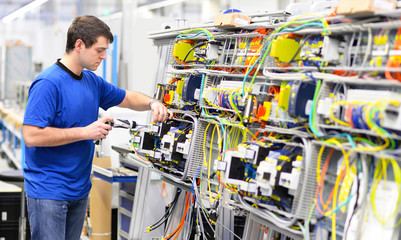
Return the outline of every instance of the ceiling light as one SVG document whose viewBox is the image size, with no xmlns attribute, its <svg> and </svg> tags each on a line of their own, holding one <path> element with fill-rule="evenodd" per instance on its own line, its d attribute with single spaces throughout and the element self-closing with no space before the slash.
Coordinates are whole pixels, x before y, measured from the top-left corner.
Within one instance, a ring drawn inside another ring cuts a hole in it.
<svg viewBox="0 0 401 240">
<path fill-rule="evenodd" d="M 4 17 L 2 20 L 5 23 L 11 22 L 13 20 L 21 16 L 39 6 L 48 1 L 49 0 L 36 0 L 18 9 L 12 13 Z"/>
<path fill-rule="evenodd" d="M 151 10 L 160 8 L 165 7 L 171 5 L 177 4 L 186 1 L 184 0 L 165 0 L 163 1 L 162 1 L 154 3 L 143 5 L 138 7 L 138 10 Z"/>
</svg>

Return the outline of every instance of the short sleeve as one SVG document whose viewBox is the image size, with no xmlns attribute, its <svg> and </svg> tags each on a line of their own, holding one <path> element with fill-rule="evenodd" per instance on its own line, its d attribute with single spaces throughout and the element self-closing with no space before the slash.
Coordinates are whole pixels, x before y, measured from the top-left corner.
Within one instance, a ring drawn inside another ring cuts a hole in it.
<svg viewBox="0 0 401 240">
<path fill-rule="evenodd" d="M 122 89 L 115 86 L 109 83 L 103 79 L 99 77 L 99 79 L 101 83 L 101 88 L 100 105 L 99 105 L 102 109 L 106 110 L 111 107 L 118 105 L 124 100 L 126 92 Z"/>
<path fill-rule="evenodd" d="M 54 119 L 56 115 L 57 109 L 57 99 L 58 93 L 56 86 L 51 82 L 45 79 L 37 79 L 31 86 L 29 90 L 28 100 L 24 116 L 24 120 L 23 124 L 36 126 L 44 128 L 44 127 L 52 125 Z"/>
</svg>

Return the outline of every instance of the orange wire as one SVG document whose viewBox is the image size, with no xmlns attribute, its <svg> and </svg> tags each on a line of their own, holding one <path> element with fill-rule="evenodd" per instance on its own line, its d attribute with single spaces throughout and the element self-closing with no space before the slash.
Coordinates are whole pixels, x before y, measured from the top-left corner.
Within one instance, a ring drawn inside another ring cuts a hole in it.
<svg viewBox="0 0 401 240">
<path fill-rule="evenodd" d="M 323 207 L 323 209 L 327 209 L 327 207 L 330 203 L 333 196 L 334 190 L 334 189 L 332 190 L 326 203 L 324 203 L 323 198 L 323 196 L 324 182 L 328 167 L 330 160 L 334 151 L 334 149 L 331 149 L 331 150 L 323 167 L 321 175 L 320 195 L 320 201 Z"/>
<path fill-rule="evenodd" d="M 320 202 L 323 207 L 324 210 L 332 210 L 328 206 L 330 203 L 333 197 L 334 193 L 334 187 L 326 203 L 325 204 L 322 197 L 323 195 L 324 182 L 326 173 L 328 166 L 328 162 L 330 161 L 332 153 L 333 153 L 334 149 L 332 149 L 328 156 L 328 157 L 322 169 L 321 181 L 318 184 L 318 188 L 317 186 L 315 194 L 316 208 L 322 216 L 323 215 L 325 214 L 322 209 L 321 209 L 319 204 L 317 204 L 318 198 L 318 193 L 320 189 L 320 199 L 319 197 Z M 341 182 L 345 175 L 346 171 L 345 167 L 344 169 L 341 170 L 340 175 L 340 182 Z"/>
<path fill-rule="evenodd" d="M 138 157 L 144 161 L 149 162 L 149 160 L 142 158 L 137 151 L 135 147 L 135 144 L 132 144 L 133 146 L 134 151 Z"/>
<path fill-rule="evenodd" d="M 400 66 L 400 62 L 393 57 L 389 57 L 389 58 L 386 63 L 386 68 L 399 68 Z M 386 70 L 388 71 L 385 71 L 385 77 L 390 80 L 392 80 L 401 81 L 401 77 L 399 73 L 397 72 L 393 73 L 396 75 L 396 78 L 393 77 L 393 75 L 390 70 Z"/>
<path fill-rule="evenodd" d="M 340 182 L 342 181 L 344 177 L 346 172 L 346 168 L 344 168 L 341 170 L 340 177 Z M 323 215 L 325 214 L 320 208 L 319 204 L 316 204 L 316 208 L 319 212 L 319 213 Z M 331 210 L 331 208 L 326 208 L 329 210 Z M 332 192 L 331 196 L 333 194 Z"/>
<path fill-rule="evenodd" d="M 346 113 L 347 118 L 348 122 L 349 123 L 351 127 L 355 128 L 354 123 L 353 125 L 352 117 L 353 105 L 351 105 L 353 104 L 349 105 L 347 110 Z"/>
<path fill-rule="evenodd" d="M 253 111 L 255 118 L 257 116 L 257 112 L 256 112 L 258 107 L 256 97 L 254 99 L 254 103 L 253 110 L 255 111 Z"/>
<path fill-rule="evenodd" d="M 322 169 L 322 175 L 321 180 L 322 181 L 318 182 L 318 186 L 317 186 L 315 194 L 316 208 L 322 216 L 323 215 L 324 215 L 323 211 L 320 209 L 320 205 L 318 203 L 317 205 L 318 199 L 318 195 L 320 188 L 324 182 L 326 171 L 332 155 L 334 151 L 334 147 L 330 152 L 324 165 Z M 321 204 L 322 204 L 323 207 L 325 205 L 322 200 Z"/>
<path fill-rule="evenodd" d="M 236 192 L 236 189 L 232 188 L 228 186 L 223 182 L 221 180 L 220 174 L 219 173 L 215 174 L 217 175 L 218 182 L 226 188 L 232 191 L 232 192 Z"/>
<path fill-rule="evenodd" d="M 185 209 L 183 217 L 181 220 L 181 221 L 178 227 L 168 236 L 163 239 L 168 239 L 175 235 L 177 232 L 178 231 L 179 231 L 175 238 L 173 239 L 176 239 L 179 234 L 179 232 L 180 232 L 185 220 L 185 217 L 187 213 L 189 206 L 189 201 L 190 203 L 189 198 L 190 198 L 192 194 L 191 195 L 190 193 L 188 197 L 188 192 L 187 191 L 186 196 Z"/>
<path fill-rule="evenodd" d="M 168 193 L 166 189 L 166 184 L 163 180 L 162 184 L 162 188 L 161 193 L 162 198 L 166 198 L 168 195 Z"/>
<path fill-rule="evenodd" d="M 189 206 L 191 202 L 191 198 L 192 194 L 189 194 L 188 198 L 186 200 L 187 204 L 186 205 L 186 211 L 185 211 L 182 219 L 180 224 L 180 228 L 177 233 L 174 239 L 175 240 L 179 235 L 183 227 L 185 220 L 185 218 L 187 214 L 187 212 L 189 208 Z"/>
<path fill-rule="evenodd" d="M 255 138 L 259 135 L 260 131 L 258 130 L 252 138 L 251 141 L 253 141 L 258 140 Z"/>
</svg>

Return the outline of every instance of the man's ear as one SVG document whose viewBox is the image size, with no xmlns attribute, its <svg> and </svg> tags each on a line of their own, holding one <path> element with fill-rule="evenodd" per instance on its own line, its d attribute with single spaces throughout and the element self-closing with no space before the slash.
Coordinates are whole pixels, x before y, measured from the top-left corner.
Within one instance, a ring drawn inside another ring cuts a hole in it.
<svg viewBox="0 0 401 240">
<path fill-rule="evenodd" d="M 84 47 L 85 49 L 85 45 L 84 42 L 80 39 L 78 39 L 75 43 L 75 49 L 80 52 Z"/>
</svg>

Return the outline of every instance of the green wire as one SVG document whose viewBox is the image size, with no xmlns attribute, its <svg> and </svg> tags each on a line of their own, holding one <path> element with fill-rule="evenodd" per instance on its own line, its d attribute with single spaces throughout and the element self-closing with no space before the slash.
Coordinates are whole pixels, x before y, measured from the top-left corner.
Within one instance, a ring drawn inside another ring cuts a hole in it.
<svg viewBox="0 0 401 240">
<path fill-rule="evenodd" d="M 263 63 L 265 59 L 271 48 L 273 40 L 269 43 L 269 44 L 259 64 L 253 76 L 249 86 L 248 91 L 248 93 L 250 88 L 251 88 L 254 81 L 260 69 L 260 67 Z"/>
<path fill-rule="evenodd" d="M 313 210 L 315 209 L 316 203 L 314 202 L 309 212 L 309 215 L 307 220 L 305 224 L 305 229 L 308 234 L 309 232 L 309 224 L 312 217 L 314 211 Z M 305 237 L 304 238 L 305 240 Z"/>
<path fill-rule="evenodd" d="M 353 137 L 354 141 L 359 141 L 364 142 L 372 146 L 376 145 L 371 141 L 367 139 L 358 137 L 354 137 L 354 139 Z"/>
<path fill-rule="evenodd" d="M 380 112 L 379 111 L 378 109 L 373 109 L 369 114 L 369 121 L 371 121 L 371 122 L 375 128 L 379 131 L 384 135 L 389 136 L 389 133 L 379 126 L 373 121 L 373 117 L 372 117 L 376 112 Z M 395 143 L 394 139 L 390 138 L 388 138 L 390 141 L 391 145 L 391 149 L 395 149 L 396 146 Z"/>
<path fill-rule="evenodd" d="M 251 88 L 254 81 L 260 69 L 260 67 L 263 63 L 267 55 L 270 51 L 272 43 L 275 39 L 273 39 L 269 44 L 267 49 L 262 58 L 253 76 L 249 86 L 248 91 L 248 93 L 250 88 Z M 313 19 L 315 20 L 303 21 L 297 21 L 291 22 L 282 26 L 278 28 L 276 32 L 280 32 L 281 31 L 286 27 L 293 24 L 306 24 L 311 22 L 315 22 L 317 19 Z M 327 34 L 327 29 L 322 18 L 319 18 L 318 21 L 319 19 L 322 23 L 323 28 L 326 34 Z M 323 62 L 321 62 L 321 67 L 323 66 Z M 275 32 L 271 33 L 274 34 L 274 33 Z"/>
<path fill-rule="evenodd" d="M 234 101 L 234 96 L 237 96 L 241 94 L 238 93 L 234 93 L 236 94 L 231 94 L 230 100 L 231 104 L 239 117 L 241 122 L 242 125 L 243 123 L 243 119 L 237 107 L 235 106 Z"/>
<path fill-rule="evenodd" d="M 310 123 L 310 127 L 313 133 L 318 137 L 322 136 L 321 135 L 317 130 L 316 121 L 316 111 L 317 105 L 316 107 L 317 101 L 317 96 L 321 86 L 321 80 L 317 80 L 315 91 L 313 99 L 313 105 L 312 103 L 313 108 L 312 108 L 310 113 L 312 116 L 311 115 L 312 121 L 312 123 Z"/>
<path fill-rule="evenodd" d="M 177 37 L 178 38 L 186 39 L 189 38 L 199 35 L 200 33 L 193 35 L 195 36 L 181 37 L 182 33 L 183 34 L 195 32 L 202 32 L 206 34 L 209 40 L 214 39 L 211 35 L 206 29 L 202 28 L 196 28 L 198 29 L 187 30 L 189 31 L 184 31 L 180 33 L 179 34 Z"/>
</svg>

